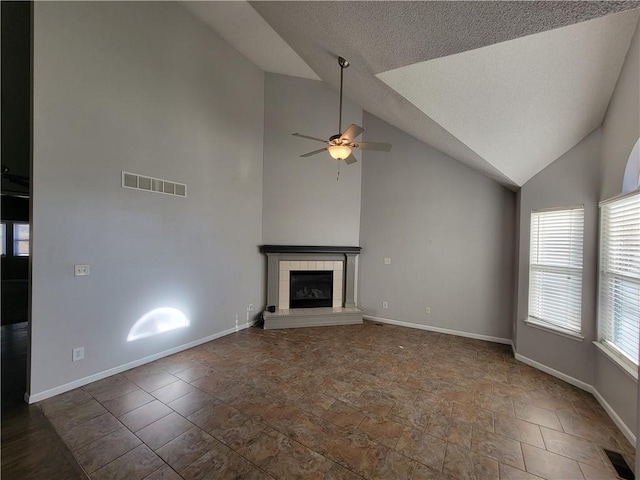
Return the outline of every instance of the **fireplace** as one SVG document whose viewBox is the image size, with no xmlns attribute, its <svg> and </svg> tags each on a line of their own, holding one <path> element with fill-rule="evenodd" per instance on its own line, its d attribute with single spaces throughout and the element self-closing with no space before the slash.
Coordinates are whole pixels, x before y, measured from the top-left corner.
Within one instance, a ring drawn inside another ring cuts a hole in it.
<svg viewBox="0 0 640 480">
<path fill-rule="evenodd" d="M 315 270 L 295 271 L 290 271 L 290 283 L 289 308 L 302 308 L 329 307 L 333 307 L 333 271 L 319 271 Z"/>
<path fill-rule="evenodd" d="M 262 245 L 259 250 L 267 256 L 267 282 L 266 309 L 263 313 L 264 329 L 358 324 L 362 324 L 362 310 L 356 306 L 356 258 L 362 248 L 355 246 L 314 246 L 282 245 Z"/>
</svg>

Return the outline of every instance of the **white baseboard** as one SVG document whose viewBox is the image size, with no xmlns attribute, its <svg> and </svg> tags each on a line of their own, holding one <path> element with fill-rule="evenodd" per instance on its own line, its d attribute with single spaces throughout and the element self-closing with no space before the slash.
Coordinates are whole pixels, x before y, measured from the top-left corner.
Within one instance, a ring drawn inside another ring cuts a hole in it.
<svg viewBox="0 0 640 480">
<path fill-rule="evenodd" d="M 617 414 L 611 406 L 597 390 L 593 386 L 591 392 L 598 401 L 603 408 L 629 441 L 635 449 L 636 443 L 636 437 L 633 433 Z"/>
<path fill-rule="evenodd" d="M 25 402 L 31 404 L 74 389 L 105 378 L 145 364 L 176 353 L 189 349 L 216 339 L 245 329 L 253 326 L 255 322 L 249 322 L 197 340 L 136 360 L 74 381 L 34 394 L 25 393 L 24 398 Z"/>
<path fill-rule="evenodd" d="M 511 339 L 484 335 L 436 327 L 426 325 L 400 321 L 385 318 L 366 315 L 363 315 L 363 319 L 373 321 L 406 327 L 447 334 L 459 336 L 503 344 L 512 344 Z"/>
<path fill-rule="evenodd" d="M 594 386 L 570 376 L 522 355 L 517 353 L 514 348 L 514 355 L 516 359 L 526 364 L 584 390 L 594 395 L 596 399 L 631 444 L 635 447 L 636 443 L 636 437 L 631 430 L 622 420 L 611 406 L 597 390 Z"/>
<path fill-rule="evenodd" d="M 518 353 L 514 350 L 515 358 L 520 361 L 539 370 L 562 380 L 581 389 L 592 393 L 593 387 L 589 384 L 564 373 L 547 366 Z"/>
</svg>

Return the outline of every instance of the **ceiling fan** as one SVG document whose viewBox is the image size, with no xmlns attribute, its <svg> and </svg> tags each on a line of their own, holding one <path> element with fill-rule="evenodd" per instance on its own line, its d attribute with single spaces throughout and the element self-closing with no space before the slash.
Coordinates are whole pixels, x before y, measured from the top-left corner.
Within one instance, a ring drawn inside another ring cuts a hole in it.
<svg viewBox="0 0 640 480">
<path fill-rule="evenodd" d="M 352 149 L 384 151 L 387 152 L 391 150 L 392 145 L 388 143 L 366 142 L 356 142 L 355 140 L 360 134 L 364 132 L 363 128 L 355 124 L 351 124 L 344 132 L 331 136 L 328 141 L 322 139 L 298 133 L 292 133 L 296 136 L 328 144 L 328 146 L 302 155 L 300 157 L 308 157 L 326 151 L 336 160 L 344 160 L 346 164 L 352 164 L 358 160 L 352 155 Z M 343 76 L 344 69 L 349 67 L 350 63 L 342 57 L 338 57 L 338 62 L 341 68 L 340 75 L 340 96 L 339 119 L 339 125 L 338 132 L 342 131 Z"/>
</svg>

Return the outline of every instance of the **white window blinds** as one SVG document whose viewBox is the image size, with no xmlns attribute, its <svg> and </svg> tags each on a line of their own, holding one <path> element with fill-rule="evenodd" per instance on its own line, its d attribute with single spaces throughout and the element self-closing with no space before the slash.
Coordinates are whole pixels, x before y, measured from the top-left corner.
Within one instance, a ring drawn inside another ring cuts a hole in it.
<svg viewBox="0 0 640 480">
<path fill-rule="evenodd" d="M 539 320 L 551 326 L 577 333 L 581 333 L 581 309 L 584 219 L 584 208 L 575 208 L 539 211 L 532 212 L 531 223 L 529 292 L 529 317 Z"/>
<path fill-rule="evenodd" d="M 632 194 L 619 199 L 601 204 L 600 260 L 600 291 L 598 320 L 599 324 L 599 341 L 613 349 L 638 366 L 639 323 L 640 319 L 640 192 L 636 191 Z"/>
</svg>

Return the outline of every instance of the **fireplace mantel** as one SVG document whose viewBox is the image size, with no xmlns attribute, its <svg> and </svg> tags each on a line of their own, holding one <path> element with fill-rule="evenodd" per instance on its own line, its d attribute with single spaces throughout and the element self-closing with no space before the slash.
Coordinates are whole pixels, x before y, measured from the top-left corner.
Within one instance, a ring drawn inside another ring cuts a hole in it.
<svg viewBox="0 0 640 480">
<path fill-rule="evenodd" d="M 356 255 L 360 253 L 362 247 L 356 246 L 311 246 L 289 245 L 262 245 L 259 250 L 263 253 L 333 253 L 344 254 L 351 253 Z"/>
<path fill-rule="evenodd" d="M 362 323 L 362 312 L 355 304 L 355 286 L 356 256 L 362 251 L 360 246 L 312 246 L 290 245 L 262 245 L 259 250 L 267 256 L 267 307 L 275 307 L 276 312 L 264 312 L 265 328 L 284 328 L 304 326 L 332 325 Z M 288 294 L 290 270 L 307 270 L 303 265 L 314 265 L 308 270 L 334 270 L 334 281 L 340 281 L 339 285 L 334 284 L 334 304 L 332 308 L 320 308 L 290 309 Z"/>
</svg>

